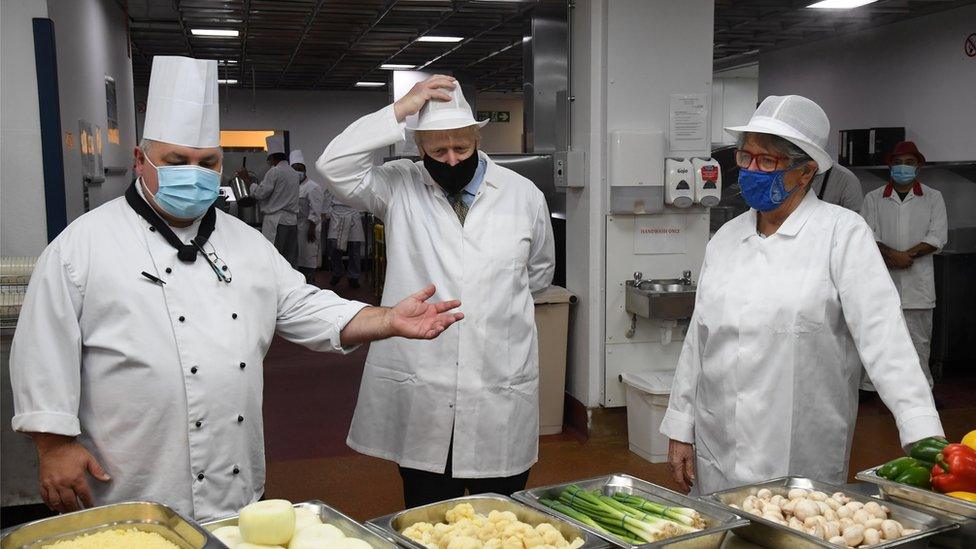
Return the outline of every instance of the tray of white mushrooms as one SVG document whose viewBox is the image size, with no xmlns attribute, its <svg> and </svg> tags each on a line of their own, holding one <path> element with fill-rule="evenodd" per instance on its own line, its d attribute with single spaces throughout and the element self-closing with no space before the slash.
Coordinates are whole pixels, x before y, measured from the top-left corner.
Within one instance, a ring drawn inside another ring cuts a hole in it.
<svg viewBox="0 0 976 549">
<path fill-rule="evenodd" d="M 936 516 L 897 504 L 854 493 L 845 493 L 838 487 L 799 477 L 786 477 L 741 487 L 712 494 L 709 498 L 734 510 L 739 511 L 751 521 L 750 525 L 736 530 L 736 535 L 763 546 L 775 548 L 840 547 L 851 548 L 928 547 L 928 537 L 957 528 L 957 524 Z"/>
</svg>

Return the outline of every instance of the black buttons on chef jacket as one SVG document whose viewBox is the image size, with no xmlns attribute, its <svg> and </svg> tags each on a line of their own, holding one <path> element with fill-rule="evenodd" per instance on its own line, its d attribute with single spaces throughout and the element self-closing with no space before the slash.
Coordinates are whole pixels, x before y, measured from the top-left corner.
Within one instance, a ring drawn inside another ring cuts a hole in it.
<svg viewBox="0 0 976 549">
<path fill-rule="evenodd" d="M 150 226 L 149 229 L 151 232 L 155 232 L 156 230 L 157 229 L 153 226 Z"/>
<path fill-rule="evenodd" d="M 203 481 L 205 477 L 206 476 L 202 473 L 199 473 L 197 476 L 197 480 L 199 481 Z"/>
<path fill-rule="evenodd" d="M 237 313 L 232 313 L 232 319 L 237 319 L 238 317 Z"/>
<path fill-rule="evenodd" d="M 192 374 L 196 374 L 198 370 L 198 367 L 196 366 L 192 366 L 190 370 Z"/>
<path fill-rule="evenodd" d="M 185 322 L 185 316 L 180 316 L 178 319 L 180 323 Z"/>
<path fill-rule="evenodd" d="M 171 274 L 172 272 L 172 268 L 168 267 L 165 270 L 165 271 L 167 274 Z"/>
<path fill-rule="evenodd" d="M 246 367 L 246 363 L 242 362 L 241 361 L 240 365 L 239 365 L 242 370 Z"/>
<path fill-rule="evenodd" d="M 241 415 L 239 415 L 237 419 L 237 420 L 239 423 L 244 421 L 244 417 Z"/>
<path fill-rule="evenodd" d="M 199 428 L 202 426 L 202 421 L 196 421 L 195 425 L 198 429 Z"/>
<path fill-rule="evenodd" d="M 232 471 L 234 475 L 238 475 L 240 472 L 240 471 L 239 467 L 235 466 Z"/>
</svg>

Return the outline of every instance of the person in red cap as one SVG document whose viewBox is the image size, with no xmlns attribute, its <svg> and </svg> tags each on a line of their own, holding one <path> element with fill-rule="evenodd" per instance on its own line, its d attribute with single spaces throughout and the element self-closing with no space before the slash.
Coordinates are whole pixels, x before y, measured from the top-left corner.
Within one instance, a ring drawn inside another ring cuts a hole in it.
<svg viewBox="0 0 976 549">
<path fill-rule="evenodd" d="M 919 171 L 925 163 L 925 158 L 913 141 L 902 141 L 885 158 L 890 170 L 889 184 L 867 193 L 861 213 L 874 233 L 880 250 L 901 298 L 904 317 L 929 385 L 934 385 L 929 366 L 929 360 L 933 313 L 936 298 L 932 254 L 940 250 L 947 242 L 947 215 L 944 201 L 940 192 L 921 183 L 918 178 Z M 865 383 L 863 389 L 874 390 L 870 383 Z"/>
</svg>

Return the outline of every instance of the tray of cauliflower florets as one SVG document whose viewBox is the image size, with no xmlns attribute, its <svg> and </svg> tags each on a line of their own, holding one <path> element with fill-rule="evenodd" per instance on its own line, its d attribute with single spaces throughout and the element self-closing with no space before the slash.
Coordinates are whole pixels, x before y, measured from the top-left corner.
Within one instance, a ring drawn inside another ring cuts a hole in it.
<svg viewBox="0 0 976 549">
<path fill-rule="evenodd" d="M 459 498 L 404 511 L 369 521 L 373 525 L 394 536 L 402 545 L 419 549 L 587 549 L 607 546 L 605 542 L 573 524 L 548 515 L 504 496 L 493 494 L 484 494 Z"/>
</svg>

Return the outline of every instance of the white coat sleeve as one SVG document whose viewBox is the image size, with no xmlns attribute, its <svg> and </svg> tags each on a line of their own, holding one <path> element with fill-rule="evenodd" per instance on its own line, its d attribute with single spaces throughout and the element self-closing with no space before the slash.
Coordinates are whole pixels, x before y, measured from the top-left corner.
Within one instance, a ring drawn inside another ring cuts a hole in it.
<svg viewBox="0 0 976 549">
<path fill-rule="evenodd" d="M 356 347 L 344 348 L 340 342 L 340 334 L 345 327 L 367 304 L 343 299 L 332 291 L 324 290 L 305 283 L 304 275 L 293 269 L 277 251 L 267 242 L 273 275 L 276 279 L 278 291 L 278 304 L 276 326 L 277 333 L 287 340 L 317 351 L 351 352 Z"/>
<path fill-rule="evenodd" d="M 875 241 L 880 241 L 880 225 L 878 217 L 877 197 L 877 193 L 871 193 L 864 199 L 860 214 L 867 224 L 873 235 Z"/>
<path fill-rule="evenodd" d="M 80 435 L 80 423 L 78 417 L 81 387 L 82 334 L 79 321 L 82 308 L 83 294 L 62 257 L 59 244 L 56 240 L 40 256 L 30 281 L 13 339 L 10 358 L 10 375 L 13 393 L 14 415 L 12 419 L 12 429 L 22 432 L 40 432 L 71 436 Z"/>
<path fill-rule="evenodd" d="M 884 403 L 893 413 L 903 447 L 929 436 L 945 436 L 929 386 L 923 373 L 902 313 L 901 300 L 881 256 L 869 227 L 856 218 L 850 218 L 851 222 L 839 222 L 833 238 L 830 261 L 830 275 L 839 294 L 845 320 L 856 345 L 862 362 Z"/>
<path fill-rule="evenodd" d="M 547 288 L 551 285 L 555 269 L 555 250 L 553 230 L 548 209 L 544 199 L 540 198 L 533 226 L 533 234 L 530 246 L 528 261 L 529 289 L 531 293 L 539 292 Z"/>
<path fill-rule="evenodd" d="M 948 232 L 947 213 L 945 203 L 941 193 L 937 193 L 932 202 L 932 209 L 930 215 L 930 221 L 927 233 L 922 242 L 929 244 L 940 250 L 948 243 Z"/>
<path fill-rule="evenodd" d="M 269 170 L 265 175 L 259 184 L 251 186 L 251 193 L 254 198 L 258 200 L 265 200 L 270 196 L 276 185 L 277 181 L 276 176 L 278 172 L 277 170 Z"/>
<path fill-rule="evenodd" d="M 397 161 L 380 166 L 373 165 L 375 151 L 404 140 L 405 124 L 397 122 L 392 104 L 379 111 L 365 116 L 351 125 L 331 142 L 316 162 L 316 166 L 337 200 L 356 209 L 369 211 L 383 220 L 393 194 L 395 185 L 404 180 L 404 175 L 397 166 Z"/>
<path fill-rule="evenodd" d="M 691 318 L 677 366 L 668 406 L 659 431 L 668 438 L 693 445 L 695 439 L 695 412 L 698 406 L 697 397 L 699 380 L 702 369 L 700 331 L 702 330 L 700 314 L 701 310 L 700 291 L 696 296 L 695 308 Z M 707 283 L 708 250 L 699 278 L 698 287 L 702 288 Z"/>
</svg>

